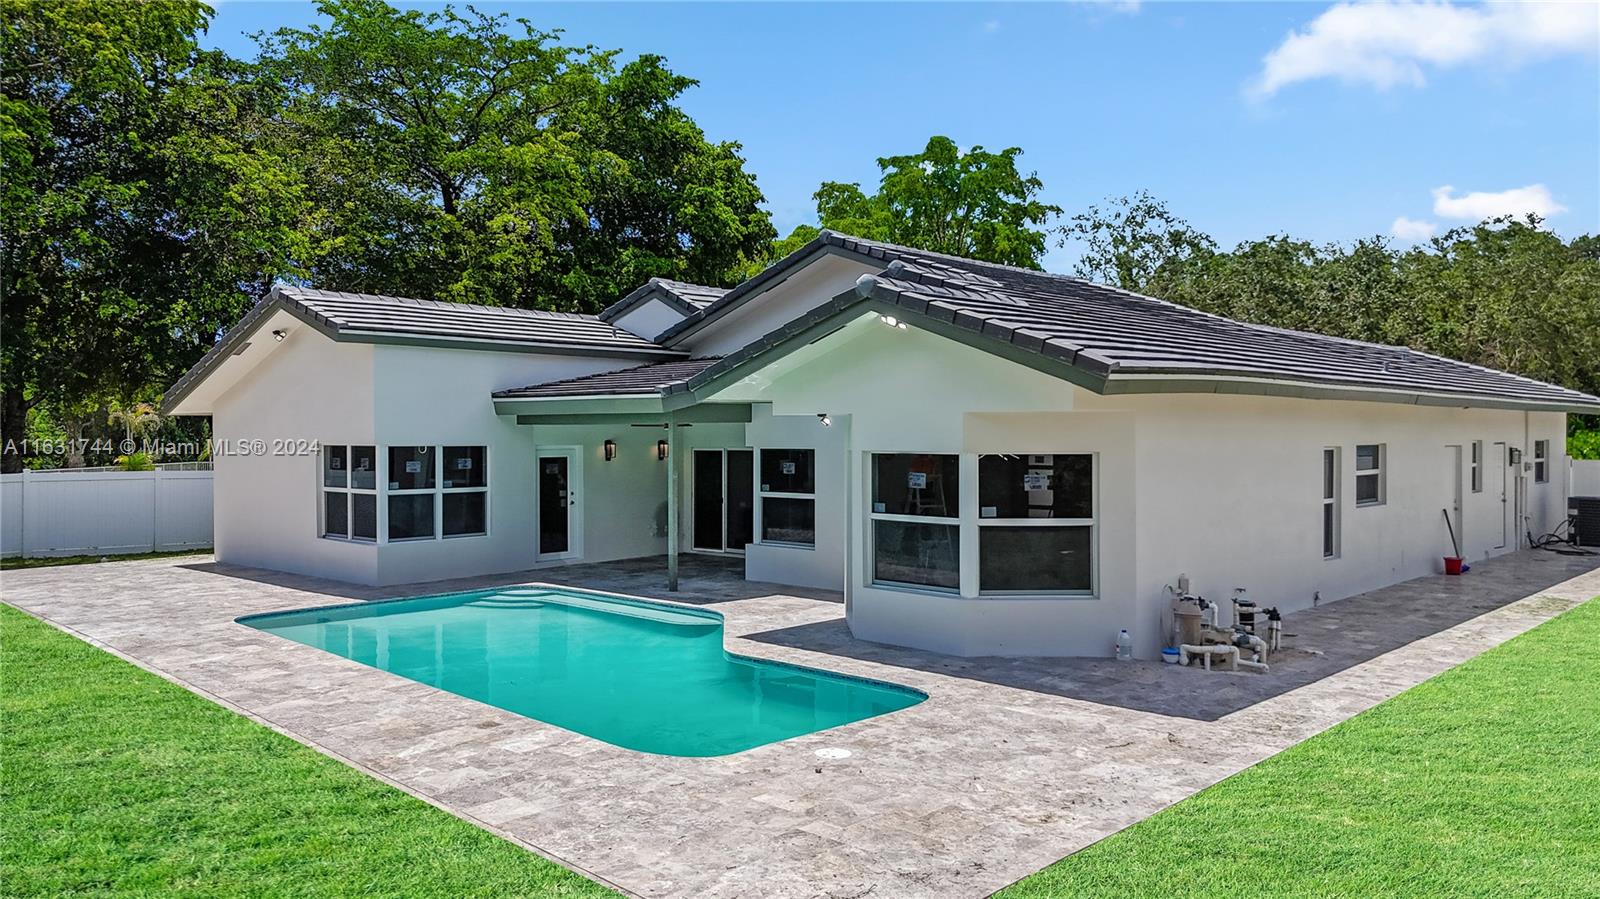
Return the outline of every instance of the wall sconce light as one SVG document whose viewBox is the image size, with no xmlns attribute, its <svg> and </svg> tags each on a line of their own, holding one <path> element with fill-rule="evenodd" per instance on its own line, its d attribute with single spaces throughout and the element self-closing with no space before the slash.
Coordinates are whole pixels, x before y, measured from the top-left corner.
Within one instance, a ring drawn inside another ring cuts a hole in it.
<svg viewBox="0 0 1600 899">
<path fill-rule="evenodd" d="M 668 457 L 668 441 L 664 439 L 658 441 L 656 445 L 658 460 L 665 461 Z"/>
<path fill-rule="evenodd" d="M 906 330 L 907 326 L 905 322 L 898 320 L 895 316 L 887 315 L 880 315 L 880 321 L 889 326 L 897 328 L 901 330 Z"/>
<path fill-rule="evenodd" d="M 617 452 L 617 447 L 614 440 L 606 439 L 603 444 L 604 457 L 605 461 L 610 462 L 615 459 Z"/>
<path fill-rule="evenodd" d="M 823 427 L 831 427 L 832 423 L 831 417 L 826 413 L 816 413 L 820 423 Z"/>
<path fill-rule="evenodd" d="M 271 332 L 276 342 L 282 342 L 287 336 L 287 331 L 283 329 L 276 329 Z"/>
</svg>

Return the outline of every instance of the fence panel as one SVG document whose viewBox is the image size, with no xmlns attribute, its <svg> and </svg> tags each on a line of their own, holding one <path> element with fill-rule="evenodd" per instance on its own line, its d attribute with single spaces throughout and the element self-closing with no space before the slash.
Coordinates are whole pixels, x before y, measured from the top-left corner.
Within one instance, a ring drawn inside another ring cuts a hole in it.
<svg viewBox="0 0 1600 899">
<path fill-rule="evenodd" d="M 4 506 L 0 519 L 0 551 L 6 555 L 49 556 L 132 553 L 209 547 L 212 543 L 212 471 L 162 470 L 143 472 L 61 469 L 0 475 L 0 502 Z"/>
<path fill-rule="evenodd" d="M 1570 460 L 1571 469 L 1569 495 L 1574 496 L 1600 496 L 1600 460 Z"/>
</svg>

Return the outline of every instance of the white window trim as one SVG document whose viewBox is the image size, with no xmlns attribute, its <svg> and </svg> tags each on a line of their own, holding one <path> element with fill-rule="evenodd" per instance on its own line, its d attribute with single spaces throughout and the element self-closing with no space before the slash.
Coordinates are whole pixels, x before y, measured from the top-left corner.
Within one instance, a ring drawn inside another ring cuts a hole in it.
<svg viewBox="0 0 1600 899">
<path fill-rule="evenodd" d="M 1387 446 L 1384 442 L 1374 444 L 1358 444 L 1354 458 L 1359 466 L 1360 448 L 1364 446 L 1376 446 L 1376 467 L 1371 469 L 1356 468 L 1354 483 L 1359 486 L 1362 477 L 1377 477 L 1377 498 L 1369 500 L 1356 499 L 1357 508 L 1375 507 L 1385 505 L 1387 500 L 1386 478 L 1387 464 Z"/>
<path fill-rule="evenodd" d="M 872 450 L 866 452 L 866 469 L 863 481 L 867 514 L 865 532 L 867 579 L 870 586 L 945 597 L 962 596 L 960 587 L 947 587 L 879 579 L 876 575 L 875 521 L 951 526 L 956 528 L 957 570 L 958 585 L 962 575 L 963 533 L 962 497 L 958 488 L 956 495 L 958 516 L 952 517 L 940 517 L 878 512 L 873 509 L 874 498 L 873 493 L 874 457 L 881 455 L 906 455 L 953 456 L 959 462 L 963 454 L 947 452 L 934 453 L 923 450 Z"/>
<path fill-rule="evenodd" d="M 1340 464 L 1340 447 L 1324 447 L 1322 460 L 1325 476 L 1328 463 L 1328 455 L 1332 454 L 1332 464 L 1333 482 L 1331 486 L 1331 496 L 1328 485 L 1324 484 L 1324 494 L 1321 506 L 1324 510 L 1331 505 L 1332 551 L 1328 552 L 1326 548 L 1328 541 L 1324 539 L 1323 559 L 1334 560 L 1340 557 L 1342 545 L 1341 506 L 1340 500 L 1342 491 L 1342 472 Z M 1320 525 L 1327 528 L 1329 520 L 1325 512 Z"/>
<path fill-rule="evenodd" d="M 979 527 L 1089 527 L 1089 550 L 1091 554 L 1090 587 L 1086 589 L 1068 590 L 1026 590 L 1012 591 L 982 590 L 981 585 L 981 533 L 976 551 L 979 565 L 978 577 L 979 581 L 978 597 L 983 598 L 1038 598 L 1045 599 L 1058 598 L 1079 599 L 1099 597 L 1100 555 L 1098 541 L 1100 531 L 1097 512 L 1101 509 L 1100 494 L 1100 457 L 1098 453 L 1081 451 L 1052 453 L 1047 455 L 1078 455 L 1089 456 L 1091 460 L 1091 507 L 1095 514 L 1088 518 L 983 518 L 979 507 L 976 522 Z M 978 453 L 978 488 L 981 493 L 981 457 L 992 453 Z M 1037 452 L 1017 455 L 1045 455 Z"/>
<path fill-rule="evenodd" d="M 492 449 L 487 445 L 471 444 L 452 444 L 456 446 L 483 446 L 485 485 L 480 487 L 443 487 L 444 444 L 318 444 L 316 474 L 319 501 L 316 516 L 317 538 L 341 542 L 372 545 L 405 544 L 489 537 L 492 501 L 487 481 Z M 331 535 L 326 534 L 326 492 L 347 493 L 347 525 L 354 526 L 353 497 L 356 493 L 374 496 L 377 537 L 373 538 Z M 434 457 L 434 487 L 409 489 L 388 488 L 389 449 L 397 446 L 428 446 Z M 429 536 L 394 538 L 389 537 L 388 506 L 389 496 L 433 495 L 433 533 Z M 485 493 L 484 531 L 449 535 L 443 534 L 443 499 L 446 494 Z M 350 467 L 355 446 L 371 446 L 374 451 L 374 488 L 353 488 Z M 323 449 L 345 446 L 346 470 L 346 486 L 328 486 L 324 485 Z"/>
<path fill-rule="evenodd" d="M 755 449 L 754 472 L 756 483 L 753 529 L 756 544 L 787 549 L 798 549 L 812 551 L 816 550 L 816 495 L 815 491 L 816 473 L 816 449 L 807 447 L 760 447 Z M 804 500 L 812 502 L 813 522 L 813 541 L 809 543 L 766 539 L 764 535 L 765 525 L 764 502 L 766 498 Z M 765 490 L 761 484 L 762 454 L 769 451 L 776 452 L 811 452 L 812 458 L 813 493 Z"/>
<path fill-rule="evenodd" d="M 316 515 L 316 529 L 318 538 L 346 543 L 374 545 L 380 541 L 382 529 L 377 526 L 378 507 L 382 502 L 378 489 L 382 484 L 379 458 L 380 448 L 372 444 L 338 444 L 316 442 L 316 480 L 318 487 L 318 500 Z M 374 454 L 374 484 L 374 488 L 358 488 L 353 485 L 353 449 L 358 446 L 363 447 L 373 446 Z M 374 496 L 375 537 L 353 536 L 354 514 L 354 495 Z M 330 492 L 345 494 L 346 512 L 346 535 L 326 534 L 326 495 Z M 345 484 L 341 486 L 330 486 L 325 483 L 325 473 L 323 455 L 326 450 L 342 446 L 345 451 Z"/>
</svg>

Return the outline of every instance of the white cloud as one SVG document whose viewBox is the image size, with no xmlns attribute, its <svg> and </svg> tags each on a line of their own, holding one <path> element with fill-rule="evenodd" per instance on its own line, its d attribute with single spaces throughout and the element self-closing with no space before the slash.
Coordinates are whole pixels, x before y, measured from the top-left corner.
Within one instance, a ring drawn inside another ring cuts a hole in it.
<svg viewBox="0 0 1600 899">
<path fill-rule="evenodd" d="M 1600 5 L 1592 3 L 1491 3 L 1467 7 L 1438 2 L 1378 2 L 1374 3 L 1340 3 L 1325 11 L 1301 30 L 1291 31 L 1282 43 L 1264 57 L 1262 71 L 1248 89 L 1257 97 L 1268 97 L 1289 84 L 1326 77 L 1383 88 L 1425 84 L 1425 70 L 1476 64 L 1514 65 L 1530 59 L 1569 53 L 1594 53 L 1600 44 Z"/>
<path fill-rule="evenodd" d="M 1391 226 L 1391 234 L 1397 239 L 1414 242 L 1426 240 L 1433 236 L 1438 226 L 1432 222 L 1411 219 L 1401 215 L 1395 219 Z"/>
<path fill-rule="evenodd" d="M 1447 185 L 1432 190 L 1434 201 L 1433 211 L 1437 215 L 1448 218 L 1476 221 L 1503 215 L 1522 216 L 1532 212 L 1546 219 L 1566 210 L 1542 183 L 1496 192 L 1470 192 L 1456 197 L 1454 187 Z"/>
</svg>

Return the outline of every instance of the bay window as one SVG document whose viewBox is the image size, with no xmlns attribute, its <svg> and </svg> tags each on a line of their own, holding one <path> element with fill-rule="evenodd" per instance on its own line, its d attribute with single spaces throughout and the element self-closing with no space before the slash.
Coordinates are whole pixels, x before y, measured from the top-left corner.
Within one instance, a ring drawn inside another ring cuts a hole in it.
<svg viewBox="0 0 1600 899">
<path fill-rule="evenodd" d="M 1095 535 L 1094 457 L 1089 454 L 985 454 L 978 459 L 979 589 L 981 593 L 1093 593 Z"/>
<path fill-rule="evenodd" d="M 870 458 L 871 477 L 870 508 L 872 575 L 875 582 L 956 590 L 960 588 L 959 458 L 955 455 L 911 454 L 873 454 Z"/>
<path fill-rule="evenodd" d="M 815 452 L 811 449 L 760 449 L 759 478 L 761 505 L 761 542 L 766 543 L 806 546 L 815 546 Z"/>
</svg>

